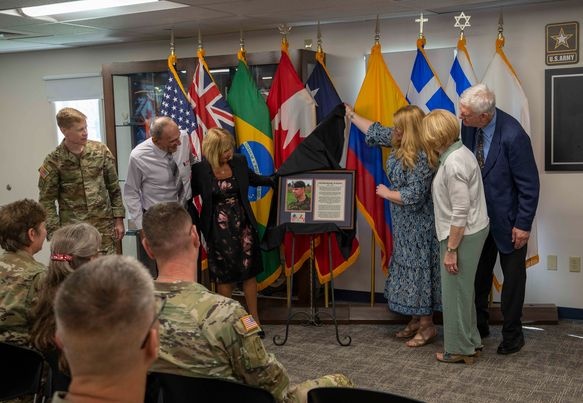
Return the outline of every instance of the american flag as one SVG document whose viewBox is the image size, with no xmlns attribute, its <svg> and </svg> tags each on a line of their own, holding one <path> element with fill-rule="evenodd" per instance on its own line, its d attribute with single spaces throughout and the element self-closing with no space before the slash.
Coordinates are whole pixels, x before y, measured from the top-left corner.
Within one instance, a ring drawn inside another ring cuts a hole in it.
<svg viewBox="0 0 583 403">
<path fill-rule="evenodd" d="M 217 127 L 222 127 L 234 135 L 234 120 L 231 108 L 222 95 L 207 69 L 205 59 L 199 56 L 199 61 L 195 70 L 193 81 L 189 88 L 189 92 L 197 118 L 197 128 L 199 147 L 205 134 L 210 128 Z M 193 141 L 196 156 L 200 154 L 200 149 Z"/>
<path fill-rule="evenodd" d="M 258 328 L 259 326 L 252 316 L 253 315 L 246 315 L 240 319 L 245 329 L 245 331 L 249 331 Z"/>
<path fill-rule="evenodd" d="M 180 130 L 184 130 L 189 133 L 191 138 L 196 132 L 197 125 L 195 116 L 190 105 L 179 86 L 173 73 L 169 71 L 169 78 L 164 90 L 163 98 L 160 109 L 160 115 L 167 116 L 174 120 Z"/>
</svg>

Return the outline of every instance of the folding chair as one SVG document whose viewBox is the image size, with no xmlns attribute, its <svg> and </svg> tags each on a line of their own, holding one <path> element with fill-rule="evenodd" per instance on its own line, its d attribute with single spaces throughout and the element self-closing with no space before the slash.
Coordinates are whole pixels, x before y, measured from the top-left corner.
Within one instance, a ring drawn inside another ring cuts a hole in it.
<svg viewBox="0 0 583 403">
<path fill-rule="evenodd" d="M 44 364 L 44 357 L 38 352 L 29 348 L 18 346 L 3 342 L 0 342 L 0 400 L 8 400 L 27 395 L 34 395 L 34 401 L 37 402 L 37 397 L 42 396 L 41 385 L 41 381 Z"/>
<path fill-rule="evenodd" d="M 329 387 L 322 387 L 320 388 L 315 388 L 308 391 L 307 398 L 308 403 L 351 403 L 355 402 L 378 403 L 420 403 L 420 401 L 391 393 L 357 388 Z"/>
<path fill-rule="evenodd" d="M 146 403 L 189 403 L 193 402 L 218 403 L 232 402 L 243 403 L 275 403 L 275 399 L 271 393 L 261 388 L 224 379 L 216 378 L 189 377 L 171 374 L 161 373 L 151 373 L 148 377 L 148 384 L 146 398 Z"/>
</svg>

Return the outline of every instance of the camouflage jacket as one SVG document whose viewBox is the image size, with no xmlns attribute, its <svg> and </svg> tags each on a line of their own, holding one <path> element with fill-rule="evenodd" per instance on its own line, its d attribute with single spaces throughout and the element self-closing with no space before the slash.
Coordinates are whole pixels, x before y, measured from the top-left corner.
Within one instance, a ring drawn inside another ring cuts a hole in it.
<svg viewBox="0 0 583 403">
<path fill-rule="evenodd" d="M 156 283 L 156 292 L 167 297 L 166 305 L 160 316 L 160 355 L 150 370 L 189 376 L 216 377 L 225 378 L 260 387 L 269 391 L 281 402 L 286 400 L 289 386 L 289 380 L 287 372 L 274 356 L 267 352 L 258 334 L 260 329 L 239 303 L 231 299 L 213 293 L 198 283 L 186 282 L 176 283 Z"/>
<path fill-rule="evenodd" d="M 303 201 L 293 201 L 289 203 L 288 208 L 289 210 L 300 211 L 310 211 L 311 209 L 311 201 L 310 199 L 307 195 Z"/>
<path fill-rule="evenodd" d="M 8 342 L 13 344 L 25 346 L 29 344 L 30 334 L 32 323 L 31 313 L 33 305 L 36 301 L 39 285 L 45 273 L 45 267 L 24 251 L 6 252 L 0 256 L 0 341 Z"/>
<path fill-rule="evenodd" d="M 47 211 L 46 225 L 49 236 L 62 225 L 84 221 L 102 228 L 103 220 L 112 220 L 116 217 L 125 217 L 125 212 L 113 156 L 105 144 L 94 141 L 88 141 L 82 154 L 78 157 L 67 149 L 63 142 L 50 154 L 46 157 L 44 163 L 39 169 L 39 201 Z M 58 212 L 54 202 L 58 201 Z"/>
</svg>

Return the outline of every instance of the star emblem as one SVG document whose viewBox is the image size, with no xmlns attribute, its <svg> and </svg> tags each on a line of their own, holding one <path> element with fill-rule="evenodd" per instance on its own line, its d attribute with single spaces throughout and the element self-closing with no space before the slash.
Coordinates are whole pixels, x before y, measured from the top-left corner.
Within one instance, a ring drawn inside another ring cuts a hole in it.
<svg viewBox="0 0 583 403">
<path fill-rule="evenodd" d="M 471 16 L 466 16 L 464 12 L 462 11 L 458 16 L 454 16 L 456 23 L 455 21 L 454 27 L 458 28 L 462 31 L 467 27 L 471 27 L 471 24 L 469 23 Z M 460 21 L 464 20 L 463 21 L 463 22 Z"/>
<path fill-rule="evenodd" d="M 561 28 L 559 34 L 557 35 L 551 35 L 551 38 L 555 40 L 555 44 L 554 49 L 556 49 L 560 47 L 561 46 L 565 46 L 568 50 L 570 47 L 567 41 L 574 35 L 572 34 L 565 34 L 563 28 Z"/>
<path fill-rule="evenodd" d="M 313 89 L 315 90 L 310 89 L 309 85 L 307 83 L 306 86 L 305 86 L 307 90 L 311 95 L 314 100 L 314 101 L 316 104 L 316 106 L 319 106 L 317 102 L 315 97 L 317 93 L 319 90 L 319 88 Z"/>
</svg>

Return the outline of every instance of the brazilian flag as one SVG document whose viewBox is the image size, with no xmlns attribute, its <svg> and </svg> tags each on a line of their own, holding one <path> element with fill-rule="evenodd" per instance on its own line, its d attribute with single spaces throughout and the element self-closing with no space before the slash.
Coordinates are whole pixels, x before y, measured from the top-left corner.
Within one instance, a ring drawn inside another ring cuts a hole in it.
<svg viewBox="0 0 583 403">
<path fill-rule="evenodd" d="M 252 77 L 245 60 L 240 60 L 226 99 L 233 111 L 239 152 L 246 157 L 249 167 L 256 173 L 262 175 L 272 175 L 274 171 L 274 148 L 269 110 Z M 259 227 L 259 235 L 262 240 L 267 225 L 273 190 L 267 187 L 250 187 L 248 196 Z M 258 289 L 260 290 L 270 285 L 279 277 L 281 270 L 278 248 L 268 252 L 262 251 L 262 256 L 264 271 L 257 276 Z"/>
</svg>

